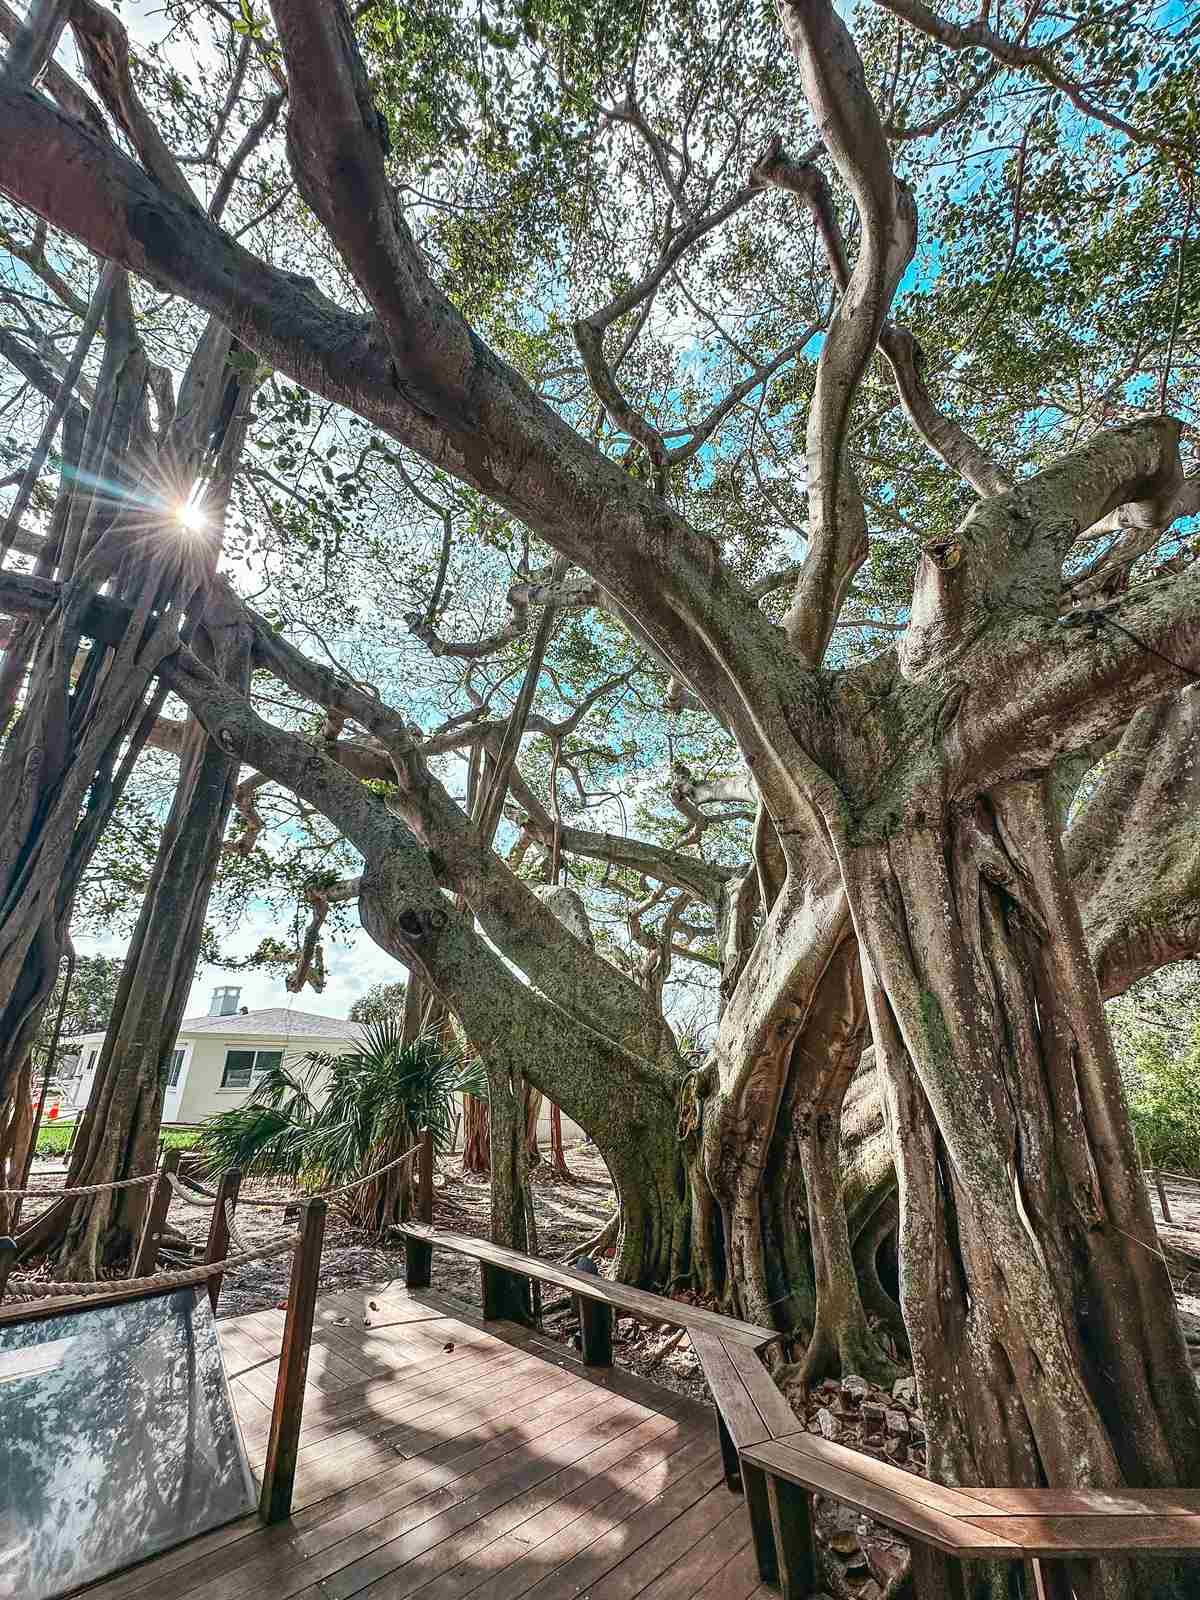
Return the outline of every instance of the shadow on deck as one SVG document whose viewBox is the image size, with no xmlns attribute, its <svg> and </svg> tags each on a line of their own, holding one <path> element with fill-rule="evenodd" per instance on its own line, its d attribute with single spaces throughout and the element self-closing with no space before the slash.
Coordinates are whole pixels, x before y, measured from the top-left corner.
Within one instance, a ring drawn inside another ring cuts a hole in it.
<svg viewBox="0 0 1200 1600">
<path fill-rule="evenodd" d="M 711 1413 L 704 1406 L 621 1371 L 587 1369 L 560 1346 L 509 1323 L 484 1322 L 438 1292 L 393 1286 L 381 1291 L 348 1291 L 318 1300 L 292 1517 L 269 1528 L 247 1517 L 89 1588 L 87 1600 L 288 1600 L 349 1600 L 349 1596 L 429 1600 L 577 1600 L 763 1600 L 774 1593 L 760 1585 L 743 1502 L 725 1488 Z M 217 1325 L 251 1467 L 262 1474 L 284 1315 L 274 1309 L 225 1320 Z"/>
</svg>

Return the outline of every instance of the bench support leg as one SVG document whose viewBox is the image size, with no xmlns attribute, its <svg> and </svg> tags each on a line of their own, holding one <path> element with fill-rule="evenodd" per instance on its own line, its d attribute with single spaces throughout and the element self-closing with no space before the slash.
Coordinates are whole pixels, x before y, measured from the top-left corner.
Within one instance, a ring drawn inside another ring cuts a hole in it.
<svg viewBox="0 0 1200 1600">
<path fill-rule="evenodd" d="M 816 1570 L 811 1496 L 807 1491 L 780 1478 L 769 1476 L 766 1481 L 766 1490 L 776 1555 L 778 1585 L 784 1600 L 808 1600 L 816 1587 Z"/>
<path fill-rule="evenodd" d="M 1073 1600 L 1074 1593 L 1070 1578 L 1070 1564 L 1062 1561 L 1043 1562 L 1037 1558 L 1031 1558 L 1023 1562 L 1026 1600 Z"/>
<path fill-rule="evenodd" d="M 742 1470 L 739 1455 L 719 1408 L 715 1408 L 718 1437 L 726 1485 L 732 1493 L 742 1493 Z"/>
<path fill-rule="evenodd" d="M 741 1470 L 742 1480 L 760 1577 L 763 1582 L 774 1585 L 778 1578 L 778 1566 L 768 1498 L 766 1474 L 762 1470 L 743 1463 Z"/>
<path fill-rule="evenodd" d="M 584 1363 L 590 1366 L 603 1367 L 612 1366 L 612 1341 L 613 1319 L 612 1309 L 609 1305 L 579 1297 L 581 1346 Z"/>
<path fill-rule="evenodd" d="M 431 1287 L 432 1245 L 426 1241 L 405 1237 L 405 1266 L 406 1286 L 411 1289 Z"/>
<path fill-rule="evenodd" d="M 527 1281 L 508 1271 L 483 1260 L 480 1264 L 482 1299 L 482 1313 L 484 1320 L 511 1320 L 526 1325 L 530 1322 Z"/>
<path fill-rule="evenodd" d="M 965 1600 L 965 1589 L 962 1562 L 928 1546 L 912 1543 L 911 1550 L 913 1589 L 914 1600 Z"/>
</svg>

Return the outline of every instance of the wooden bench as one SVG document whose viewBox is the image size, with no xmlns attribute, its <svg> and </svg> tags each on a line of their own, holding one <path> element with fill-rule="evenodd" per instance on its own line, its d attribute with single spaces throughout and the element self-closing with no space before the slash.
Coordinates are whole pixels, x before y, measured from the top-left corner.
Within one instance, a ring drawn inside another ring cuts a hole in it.
<svg viewBox="0 0 1200 1600">
<path fill-rule="evenodd" d="M 744 1491 L 760 1576 L 764 1582 L 774 1584 L 780 1579 L 774 1521 L 808 1515 L 808 1498 L 792 1491 L 791 1486 L 771 1477 L 746 1457 L 750 1448 L 796 1430 L 797 1418 L 761 1360 L 757 1348 L 706 1330 L 692 1329 L 689 1334 L 714 1401 L 726 1483 L 732 1491 Z"/>
<path fill-rule="evenodd" d="M 912 1548 L 914 1600 L 965 1600 L 962 1562 L 970 1558 L 1021 1563 L 1025 1571 L 1027 1600 L 1071 1600 L 1072 1588 L 1061 1562 L 1137 1553 L 1200 1556 L 1200 1490 L 1164 1489 L 1105 1491 L 1005 1488 L 949 1488 L 801 1430 L 750 1445 L 742 1451 L 743 1466 L 764 1473 L 776 1550 L 777 1579 L 785 1600 L 804 1600 L 816 1586 L 810 1496 L 819 1493 L 862 1512 L 904 1536 Z"/>
<path fill-rule="evenodd" d="M 418 1223 L 405 1223 L 399 1230 L 406 1238 L 406 1278 L 409 1288 L 430 1287 L 432 1250 L 436 1247 L 478 1260 L 480 1266 L 484 1318 L 529 1321 L 531 1310 L 527 1293 L 530 1280 L 560 1287 L 579 1298 L 584 1363 L 600 1366 L 611 1365 L 613 1314 L 625 1314 L 648 1322 L 711 1332 L 753 1350 L 779 1337 L 776 1332 L 575 1269 L 494 1245 L 490 1241 Z"/>
<path fill-rule="evenodd" d="M 964 1600 L 963 1560 L 974 1559 L 1020 1563 L 1024 1570 L 1026 1600 L 1071 1600 L 1072 1590 L 1062 1563 L 1135 1553 L 1200 1556 L 1200 1490 L 1079 1491 L 1008 1488 L 949 1488 L 798 1428 L 796 1417 L 761 1360 L 760 1351 L 779 1336 L 776 1332 L 423 1223 L 404 1225 L 409 1288 L 430 1287 L 432 1248 L 444 1248 L 480 1261 L 484 1317 L 530 1321 L 529 1282 L 559 1286 L 578 1298 L 584 1362 L 598 1366 L 611 1364 L 613 1313 L 687 1329 L 713 1397 L 726 1484 L 744 1492 L 761 1579 L 780 1588 L 785 1600 L 806 1600 L 816 1585 L 812 1495 L 823 1494 L 899 1532 L 911 1544 L 914 1600 Z M 431 1211 L 432 1163 L 427 1156 L 428 1184 L 420 1198 Z"/>
</svg>

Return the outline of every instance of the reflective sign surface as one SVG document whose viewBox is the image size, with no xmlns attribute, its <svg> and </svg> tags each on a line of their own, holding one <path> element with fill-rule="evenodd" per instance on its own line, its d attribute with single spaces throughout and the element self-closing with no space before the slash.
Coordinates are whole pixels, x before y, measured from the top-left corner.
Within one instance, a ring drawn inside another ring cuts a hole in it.
<svg viewBox="0 0 1200 1600">
<path fill-rule="evenodd" d="M 232 1406 L 207 1291 L 188 1288 L 115 1306 L 99 1306 L 26 1323 L 0 1324 L 0 1600 L 48 1600 L 255 1509 L 254 1490 Z"/>
</svg>

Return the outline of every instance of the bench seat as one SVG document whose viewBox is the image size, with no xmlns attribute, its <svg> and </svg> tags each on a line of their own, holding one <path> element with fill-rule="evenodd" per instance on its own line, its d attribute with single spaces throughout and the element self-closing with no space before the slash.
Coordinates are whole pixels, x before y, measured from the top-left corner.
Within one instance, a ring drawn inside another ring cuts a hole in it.
<svg viewBox="0 0 1200 1600">
<path fill-rule="evenodd" d="M 940 1485 L 842 1445 L 795 1430 L 783 1436 L 750 1444 L 742 1452 L 743 1469 L 759 1470 L 767 1476 L 772 1505 L 779 1585 L 786 1600 L 804 1600 L 815 1584 L 809 1497 L 819 1493 L 870 1516 L 911 1541 L 915 1600 L 960 1600 L 964 1593 L 961 1562 L 971 1558 L 1021 1562 L 1027 1574 L 1029 1600 L 1067 1600 L 1072 1591 L 1062 1566 L 1042 1564 L 1141 1553 L 1200 1556 L 1200 1490 L 1176 1489 L 1069 1490 L 1049 1488 L 953 1488 Z M 788 1492 L 806 1502 L 784 1501 Z"/>
<path fill-rule="evenodd" d="M 409 1242 L 428 1252 L 435 1247 L 479 1260 L 481 1266 L 516 1279 L 534 1280 L 560 1287 L 588 1301 L 651 1323 L 709 1331 L 753 1350 L 780 1337 L 777 1332 L 572 1268 L 549 1262 L 469 1236 L 421 1223 L 404 1223 L 398 1230 Z M 414 1282 L 409 1274 L 410 1287 L 428 1287 L 428 1283 Z M 418 1277 L 425 1276 L 418 1268 Z"/>
</svg>

